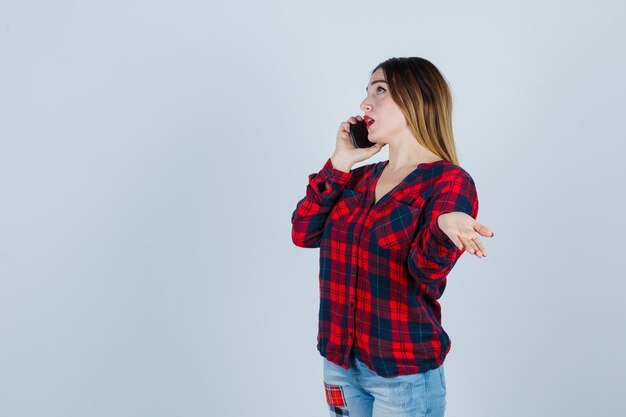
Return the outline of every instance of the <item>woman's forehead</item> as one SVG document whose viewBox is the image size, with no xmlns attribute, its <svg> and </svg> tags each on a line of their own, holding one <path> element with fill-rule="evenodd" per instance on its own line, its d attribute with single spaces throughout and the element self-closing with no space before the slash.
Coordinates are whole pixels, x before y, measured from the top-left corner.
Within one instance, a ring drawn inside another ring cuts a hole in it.
<svg viewBox="0 0 626 417">
<path fill-rule="evenodd" d="M 384 79 L 384 73 L 382 69 L 383 68 L 379 68 L 371 75 L 370 80 L 377 79 Z"/>
<path fill-rule="evenodd" d="M 370 78 L 366 87 L 366 91 L 369 91 L 369 87 L 378 81 L 382 81 L 386 83 L 383 70 L 379 69 L 374 72 Z"/>
</svg>

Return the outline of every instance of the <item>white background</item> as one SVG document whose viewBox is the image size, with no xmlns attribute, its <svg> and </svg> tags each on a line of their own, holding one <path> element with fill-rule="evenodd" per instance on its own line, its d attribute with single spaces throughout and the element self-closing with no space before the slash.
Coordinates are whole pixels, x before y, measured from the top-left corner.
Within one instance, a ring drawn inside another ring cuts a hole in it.
<svg viewBox="0 0 626 417">
<path fill-rule="evenodd" d="M 624 104 L 626 100 L 626 7 L 622 1 L 330 2 L 305 2 L 110 1 L 0 1 L 0 415 L 9 417 L 192 416 L 327 416 L 322 380 L 322 359 L 316 349 L 319 250 L 296 248 L 291 241 L 291 214 L 306 188 L 308 174 L 318 172 L 333 152 L 338 123 L 358 113 L 372 68 L 392 56 L 422 56 L 437 65 L 452 87 L 454 127 L 460 163 L 476 181 L 480 204 L 478 220 L 494 230 L 485 260 L 465 254 L 453 269 L 443 298 L 443 324 L 453 341 L 446 363 L 448 417 L 606 416 L 619 415 L 626 381 L 624 277 Z M 388 159 L 386 148 L 365 164 Z"/>
</svg>

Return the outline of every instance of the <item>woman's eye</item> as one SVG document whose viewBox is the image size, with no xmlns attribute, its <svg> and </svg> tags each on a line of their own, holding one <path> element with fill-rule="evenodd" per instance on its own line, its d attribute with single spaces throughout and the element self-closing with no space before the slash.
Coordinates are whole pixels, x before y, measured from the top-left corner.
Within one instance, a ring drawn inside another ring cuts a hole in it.
<svg viewBox="0 0 626 417">
<path fill-rule="evenodd" d="M 386 91 L 384 88 L 379 86 L 377 89 L 378 93 L 379 92 L 381 91 L 379 90 Z"/>
</svg>

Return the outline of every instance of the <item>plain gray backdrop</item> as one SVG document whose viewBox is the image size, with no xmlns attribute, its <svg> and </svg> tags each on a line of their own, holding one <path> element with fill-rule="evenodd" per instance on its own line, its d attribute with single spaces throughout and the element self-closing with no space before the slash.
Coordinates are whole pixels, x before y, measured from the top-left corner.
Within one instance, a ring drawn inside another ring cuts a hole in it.
<svg viewBox="0 0 626 417">
<path fill-rule="evenodd" d="M 442 301 L 444 327 L 453 341 L 446 363 L 448 417 L 613 416 L 623 413 L 626 361 L 624 245 L 624 114 L 626 98 L 626 7 L 622 1 L 475 1 L 469 2 L 397 1 L 219 2 L 205 1 L 0 1 L 0 416 L 12 417 L 326 416 L 321 357 L 316 349 L 319 249 L 296 248 L 291 241 L 291 214 L 305 193 L 308 175 L 319 171 L 333 152 L 338 124 L 358 113 L 372 68 L 393 56 L 422 56 L 437 65 L 452 86 L 454 129 L 460 163 L 476 181 L 480 204 L 478 220 L 496 232 L 493 239 L 483 238 L 489 255 L 481 260 L 466 253 L 452 270 Z M 386 149 L 364 164 L 388 159 Z"/>
</svg>

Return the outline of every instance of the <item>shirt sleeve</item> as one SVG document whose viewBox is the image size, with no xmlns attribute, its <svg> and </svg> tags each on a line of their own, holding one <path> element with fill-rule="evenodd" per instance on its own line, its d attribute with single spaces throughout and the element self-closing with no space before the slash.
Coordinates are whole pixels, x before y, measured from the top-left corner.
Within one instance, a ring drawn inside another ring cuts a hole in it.
<svg viewBox="0 0 626 417">
<path fill-rule="evenodd" d="M 412 244 L 408 260 L 408 270 L 415 279 L 427 283 L 436 283 L 446 278 L 448 274 L 464 251 L 464 249 L 459 249 L 454 243 L 438 226 L 437 219 L 442 214 L 450 212 L 464 212 L 476 220 L 478 213 L 478 197 L 473 179 L 464 170 L 450 175 L 441 182 L 424 208 L 424 218 L 423 227 L 418 233 Z"/>
<path fill-rule="evenodd" d="M 328 215 L 346 187 L 352 175 L 352 171 L 347 173 L 334 168 L 329 158 L 319 173 L 310 174 L 305 196 L 297 204 L 291 218 L 292 228 L 292 241 L 297 246 L 310 248 L 319 247 L 322 233 Z"/>
</svg>

